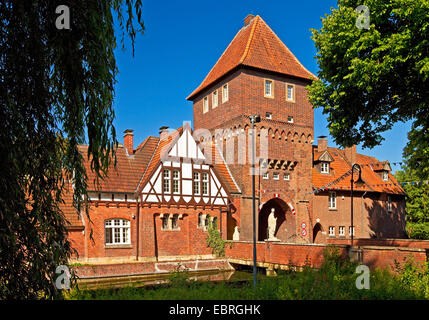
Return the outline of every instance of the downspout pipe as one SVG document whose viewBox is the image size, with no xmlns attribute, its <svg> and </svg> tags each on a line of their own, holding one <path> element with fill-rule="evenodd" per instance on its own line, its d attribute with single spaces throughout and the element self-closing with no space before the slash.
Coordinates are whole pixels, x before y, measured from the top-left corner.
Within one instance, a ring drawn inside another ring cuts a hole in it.
<svg viewBox="0 0 429 320">
<path fill-rule="evenodd" d="M 365 232 L 365 228 L 366 230 L 364 223 L 363 208 L 363 204 L 364 198 L 368 191 L 365 191 L 361 197 L 361 213 L 362 227 L 364 232 Z"/>
</svg>

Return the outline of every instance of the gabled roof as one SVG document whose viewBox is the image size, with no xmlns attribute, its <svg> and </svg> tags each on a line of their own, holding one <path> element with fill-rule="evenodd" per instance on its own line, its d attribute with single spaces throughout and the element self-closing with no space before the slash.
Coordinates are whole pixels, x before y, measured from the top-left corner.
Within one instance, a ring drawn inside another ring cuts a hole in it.
<svg viewBox="0 0 429 320">
<path fill-rule="evenodd" d="M 326 151 L 320 152 L 314 151 L 313 153 L 314 157 L 314 161 L 321 161 L 332 162 L 334 159 L 331 155 L 328 150 L 324 150 Z"/>
<path fill-rule="evenodd" d="M 204 89 L 212 84 L 231 71 L 240 66 L 245 66 L 269 71 L 283 74 L 308 80 L 315 79 L 317 77 L 307 70 L 265 22 L 260 16 L 256 16 L 248 25 L 243 27 L 236 35 L 198 88 L 191 93 L 186 100 L 191 100 Z"/>
<path fill-rule="evenodd" d="M 69 224 L 65 226 L 68 228 L 79 227 L 83 227 L 83 223 L 82 218 L 76 209 L 73 205 L 73 190 L 72 185 L 69 181 L 65 181 L 64 184 L 63 195 L 62 200 L 63 198 L 64 203 L 59 206 L 64 215 L 65 219 L 67 220 Z"/>
<path fill-rule="evenodd" d="M 347 159 L 343 150 L 336 148 L 328 147 L 329 154 L 335 159 L 330 164 L 330 174 L 323 174 L 317 171 L 317 169 L 313 167 L 313 187 L 318 189 L 322 188 L 334 190 L 350 190 L 350 180 L 351 176 L 346 174 L 351 171 L 351 165 Z M 361 166 L 362 172 L 361 177 L 365 184 L 364 186 L 360 186 L 354 185 L 354 190 L 363 191 L 368 191 L 384 193 L 405 195 L 405 192 L 390 172 L 389 175 L 389 181 L 385 181 L 374 171 L 373 167 L 383 166 L 385 162 L 381 162 L 375 158 L 366 155 L 356 154 L 356 162 Z M 317 151 L 317 146 L 313 146 L 313 155 L 315 160 L 317 154 L 321 154 Z M 357 173 L 354 178 L 357 179 Z"/>
</svg>

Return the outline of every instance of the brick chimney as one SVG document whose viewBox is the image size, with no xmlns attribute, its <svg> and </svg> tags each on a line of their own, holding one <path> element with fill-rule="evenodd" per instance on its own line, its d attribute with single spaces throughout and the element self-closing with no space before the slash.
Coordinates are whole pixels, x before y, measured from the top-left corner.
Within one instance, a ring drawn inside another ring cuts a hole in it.
<svg viewBox="0 0 429 320">
<path fill-rule="evenodd" d="M 328 146 L 327 145 L 327 137 L 325 136 L 320 136 L 318 140 L 318 147 L 317 151 L 319 152 L 323 152 L 326 151 Z"/>
<path fill-rule="evenodd" d="M 252 21 L 255 16 L 251 14 L 249 14 L 249 16 L 248 14 L 244 20 L 244 26 L 245 26 L 249 25 L 251 21 Z"/>
<path fill-rule="evenodd" d="M 345 155 L 348 161 L 352 164 L 356 163 L 357 158 L 356 155 L 356 145 L 354 145 L 350 147 L 346 147 L 344 150 L 345 152 Z"/>
<path fill-rule="evenodd" d="M 124 131 L 124 145 L 129 155 L 131 155 L 134 153 L 133 144 L 133 131 L 135 130 L 128 129 Z"/>
<path fill-rule="evenodd" d="M 167 126 L 163 126 L 161 127 L 160 127 L 159 131 L 160 139 L 163 140 L 167 138 L 169 133 L 168 128 Z"/>
</svg>

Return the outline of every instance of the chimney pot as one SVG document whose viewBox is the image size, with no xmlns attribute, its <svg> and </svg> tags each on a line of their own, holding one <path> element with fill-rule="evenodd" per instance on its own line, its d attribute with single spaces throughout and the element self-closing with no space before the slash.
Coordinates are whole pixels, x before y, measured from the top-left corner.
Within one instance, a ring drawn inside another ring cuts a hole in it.
<svg viewBox="0 0 429 320">
<path fill-rule="evenodd" d="M 160 139 L 162 140 L 167 138 L 169 133 L 168 128 L 167 126 L 163 126 L 161 127 L 160 127 L 159 131 Z"/>
<path fill-rule="evenodd" d="M 128 129 L 124 131 L 124 145 L 128 153 L 128 154 L 132 155 L 134 153 L 133 144 L 133 131 L 135 130 Z"/>
<path fill-rule="evenodd" d="M 357 158 L 356 155 L 356 145 L 352 145 L 351 147 L 347 147 L 344 149 L 345 155 L 348 161 L 352 164 L 356 163 Z"/>
<path fill-rule="evenodd" d="M 321 136 L 320 138 L 319 136 L 318 143 L 318 152 L 323 152 L 327 150 L 327 138 L 323 136 Z"/>
<path fill-rule="evenodd" d="M 255 16 L 251 14 L 249 14 L 249 16 L 248 14 L 244 20 L 244 26 L 245 26 L 249 25 L 251 21 L 252 21 Z"/>
</svg>

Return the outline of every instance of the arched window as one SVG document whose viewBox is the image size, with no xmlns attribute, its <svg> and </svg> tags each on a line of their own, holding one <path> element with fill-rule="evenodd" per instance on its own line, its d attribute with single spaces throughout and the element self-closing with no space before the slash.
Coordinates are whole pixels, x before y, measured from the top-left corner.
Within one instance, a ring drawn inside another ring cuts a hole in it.
<svg viewBox="0 0 429 320">
<path fill-rule="evenodd" d="M 198 227 L 203 227 L 203 214 L 201 211 L 198 215 Z"/>
<path fill-rule="evenodd" d="M 130 221 L 123 219 L 111 219 L 105 221 L 105 241 L 106 245 L 123 244 L 130 244 Z"/>
</svg>

